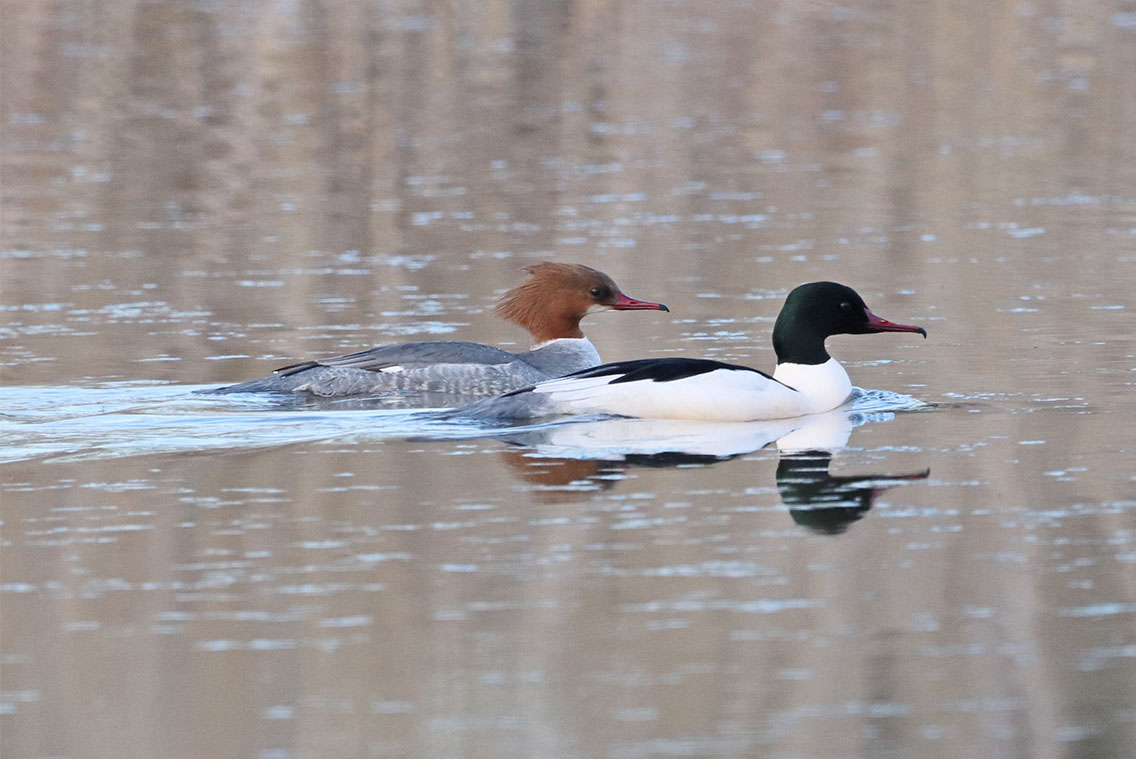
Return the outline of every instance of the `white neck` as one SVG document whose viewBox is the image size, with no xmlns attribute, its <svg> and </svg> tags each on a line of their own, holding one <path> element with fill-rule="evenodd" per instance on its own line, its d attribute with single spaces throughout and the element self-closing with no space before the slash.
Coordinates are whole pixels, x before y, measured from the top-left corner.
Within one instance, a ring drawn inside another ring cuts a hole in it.
<svg viewBox="0 0 1136 759">
<path fill-rule="evenodd" d="M 592 345 L 586 336 L 581 338 L 556 338 L 539 342 L 533 343 L 530 350 L 539 350 L 554 344 L 561 343 L 567 346 L 581 346 L 585 345 L 590 346 Z"/>
</svg>

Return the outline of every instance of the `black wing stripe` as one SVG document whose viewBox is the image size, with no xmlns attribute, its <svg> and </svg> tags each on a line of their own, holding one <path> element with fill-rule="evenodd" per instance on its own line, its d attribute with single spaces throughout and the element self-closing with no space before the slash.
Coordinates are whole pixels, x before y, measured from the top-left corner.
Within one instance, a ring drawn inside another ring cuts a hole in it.
<svg viewBox="0 0 1136 759">
<path fill-rule="evenodd" d="M 306 361 L 280 367 L 274 370 L 273 374 L 280 376 L 289 376 L 321 365 L 315 361 Z"/>
<path fill-rule="evenodd" d="M 721 370 L 754 372 L 772 381 L 779 382 L 770 375 L 754 368 L 706 359 L 672 358 L 661 358 L 657 359 L 643 359 L 609 363 L 565 375 L 562 379 L 578 378 L 583 379 L 610 376 L 614 378 L 607 384 L 627 383 L 639 381 L 668 382 L 684 379 Z M 513 396 L 534 391 L 532 386 L 505 393 L 505 397 Z"/>
<path fill-rule="evenodd" d="M 750 367 L 705 359 L 673 358 L 661 358 L 657 359 L 642 359 L 610 363 L 566 375 L 567 377 L 590 378 L 609 376 L 616 377 L 608 384 L 613 384 L 640 381 L 667 382 L 679 380 L 720 370 L 753 372 L 770 379 L 770 375 Z"/>
</svg>

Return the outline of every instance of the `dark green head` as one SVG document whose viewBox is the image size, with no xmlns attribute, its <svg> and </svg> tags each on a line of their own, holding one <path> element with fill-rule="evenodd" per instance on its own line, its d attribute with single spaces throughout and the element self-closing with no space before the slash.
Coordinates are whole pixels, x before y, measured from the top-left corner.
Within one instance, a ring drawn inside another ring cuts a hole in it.
<svg viewBox="0 0 1136 759">
<path fill-rule="evenodd" d="M 773 333 L 773 343 L 778 363 L 821 364 L 830 359 L 823 342 L 829 335 L 844 334 L 865 334 L 883 332 L 910 332 L 919 333 L 926 337 L 926 331 L 920 327 L 893 323 L 874 314 L 855 291 L 844 285 L 832 282 L 815 282 L 799 286 L 790 292 L 776 321 Z"/>
</svg>

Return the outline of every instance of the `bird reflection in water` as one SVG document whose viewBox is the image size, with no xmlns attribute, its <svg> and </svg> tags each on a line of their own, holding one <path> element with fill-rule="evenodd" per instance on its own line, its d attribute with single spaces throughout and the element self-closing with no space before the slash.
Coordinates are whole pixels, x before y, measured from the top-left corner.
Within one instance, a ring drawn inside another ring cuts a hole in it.
<svg viewBox="0 0 1136 759">
<path fill-rule="evenodd" d="M 534 455 L 522 448 L 516 447 L 501 451 L 499 457 L 518 478 L 530 486 L 537 500 L 546 503 L 562 503 L 575 500 L 573 493 L 584 491 L 605 491 L 626 478 L 627 471 L 634 468 L 676 468 L 682 466 L 704 466 L 728 460 L 736 456 L 719 457 L 711 455 L 674 452 L 650 454 L 630 454 L 620 459 L 583 459 Z"/>
<path fill-rule="evenodd" d="M 678 422 L 635 419 L 606 419 L 527 428 L 495 437 L 516 447 L 503 451 L 501 457 L 518 478 L 530 485 L 538 501 L 553 502 L 571 500 L 578 491 L 609 490 L 633 468 L 664 468 L 711 465 L 743 456 L 776 442 L 781 455 L 775 477 L 781 500 L 797 524 L 818 534 L 840 534 L 871 509 L 875 500 L 886 490 L 904 483 L 926 479 L 930 469 L 904 474 L 833 475 L 829 470 L 834 451 L 846 446 L 851 430 L 862 423 L 891 419 L 892 413 L 870 414 L 831 412 L 811 417 L 773 422 L 733 423 Z"/>
<path fill-rule="evenodd" d="M 885 491 L 904 482 L 927 479 L 930 469 L 899 475 L 874 475 L 840 476 L 830 474 L 829 468 L 833 453 L 824 449 L 786 454 L 782 452 L 776 472 L 777 487 L 783 503 L 796 523 L 814 532 L 833 535 L 845 532 L 852 523 L 860 519 L 871 509 L 875 499 Z"/>
</svg>

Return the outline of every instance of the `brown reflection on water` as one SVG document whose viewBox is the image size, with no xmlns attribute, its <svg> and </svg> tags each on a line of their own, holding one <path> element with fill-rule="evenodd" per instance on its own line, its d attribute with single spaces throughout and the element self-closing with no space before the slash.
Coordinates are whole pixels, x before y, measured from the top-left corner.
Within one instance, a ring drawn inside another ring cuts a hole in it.
<svg viewBox="0 0 1136 759">
<path fill-rule="evenodd" d="M 797 528 L 777 489 L 777 455 L 769 449 L 716 464 L 659 468 L 536 459 L 498 444 L 346 440 L 268 448 L 4 466 L 0 559 L 0 708 L 5 756 L 850 756 L 1121 756 L 1135 741 L 1132 471 L 1133 263 L 1136 247 L 1136 32 L 1132 9 L 1120 3 L 766 4 L 748 2 L 216 3 L 4 0 L 0 30 L 1 376 L 4 385 L 84 386 L 117 379 L 217 384 L 260 376 L 284 362 L 425 335 L 514 344 L 524 337 L 493 318 L 489 306 L 532 259 L 579 261 L 608 271 L 630 292 L 667 301 L 674 313 L 654 319 L 591 316 L 584 325 L 604 356 L 702 355 L 770 368 L 769 331 L 784 292 L 802 280 L 846 280 L 881 314 L 927 325 L 931 339 L 836 338 L 831 346 L 859 385 L 906 392 L 946 406 L 858 429 L 830 474 L 933 471 L 930 478 L 888 491 L 841 537 Z"/>
<path fill-rule="evenodd" d="M 615 462 L 561 458 L 542 458 L 535 460 L 529 457 L 521 450 L 504 450 L 499 455 L 500 460 L 519 480 L 533 484 L 533 497 L 542 501 L 561 502 L 578 500 L 580 494 L 571 492 L 574 485 L 590 489 L 604 489 L 612 486 L 622 468 Z"/>
<path fill-rule="evenodd" d="M 746 4 L 679 5 L 542 3 L 493 4 L 473 9 L 299 3 L 286 11 L 160 3 L 13 3 L 6 6 L 4 97 L 4 249 L 29 249 L 43 255 L 4 262 L 6 287 L 78 311 L 94 311 L 97 333 L 119 336 L 121 351 L 104 352 L 79 322 L 63 337 L 75 358 L 58 375 L 135 376 L 123 363 L 161 355 L 199 363 L 251 331 L 262 351 L 290 357 L 353 348 L 390 338 L 387 314 L 405 309 L 403 286 L 467 299 L 450 321 L 473 323 L 478 339 L 519 339 L 482 310 L 517 274 L 516 258 L 560 257 L 605 266 L 632 291 L 675 289 L 722 294 L 727 299 L 687 303 L 684 317 L 752 317 L 755 304 L 738 296 L 783 292 L 791 283 L 818 277 L 854 280 L 873 294 L 936 291 L 939 308 L 969 307 L 968 340 L 982 346 L 1009 338 L 1002 309 L 1020 297 L 1097 299 L 1096 284 L 1121 278 L 1131 257 L 1134 110 L 1131 31 L 1103 4 L 1064 7 L 965 4 L 933 13 L 904 6 L 776 8 Z M 98 319 L 106 292 L 165 302 L 190 328 L 151 330 L 156 341 L 141 341 L 113 320 Z M 270 367 L 231 362 L 204 365 L 228 381 Z M 51 373 L 20 361 L 6 371 L 13 381 L 51 380 Z M 148 376 L 186 380 L 186 366 L 170 361 L 149 365 Z M 601 333 L 602 346 L 627 353 L 639 339 Z M 300 331 L 331 321 L 349 328 L 334 339 Z M 971 371 L 1001 356 L 995 347 L 971 358 Z M 396 264 L 408 256 L 434 262 L 418 272 Z M 1025 260 L 1042 276 L 1017 289 Z M 664 329 L 638 326 L 641 333 L 665 340 Z M 976 24 L 997 34 L 965 34 Z"/>
</svg>

